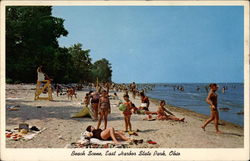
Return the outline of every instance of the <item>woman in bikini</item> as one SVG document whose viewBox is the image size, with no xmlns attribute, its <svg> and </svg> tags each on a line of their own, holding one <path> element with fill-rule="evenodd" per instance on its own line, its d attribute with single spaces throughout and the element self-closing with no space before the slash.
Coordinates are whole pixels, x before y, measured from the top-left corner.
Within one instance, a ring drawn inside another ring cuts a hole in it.
<svg viewBox="0 0 250 161">
<path fill-rule="evenodd" d="M 217 107 L 217 100 L 218 94 L 217 96 L 216 92 L 218 88 L 217 84 L 214 83 L 209 85 L 210 89 L 210 90 L 207 97 L 206 101 L 210 106 L 210 118 L 207 120 L 206 120 L 204 124 L 201 128 L 205 131 L 205 127 L 212 121 L 214 120 L 215 128 L 217 133 L 221 133 L 218 128 L 219 114 Z"/>
<path fill-rule="evenodd" d="M 99 114 L 99 118 L 98 122 L 97 129 L 99 129 L 103 118 L 104 118 L 104 129 L 108 128 L 107 127 L 107 118 L 109 113 L 111 113 L 110 102 L 108 95 L 108 93 L 104 90 L 102 93 L 102 94 L 99 100 L 98 108 Z"/>
<path fill-rule="evenodd" d="M 90 132 L 90 137 L 92 138 L 96 138 L 100 140 L 114 140 L 112 141 L 116 144 L 120 144 L 120 142 L 118 142 L 118 140 L 129 141 L 132 139 L 128 138 L 123 134 L 121 132 L 115 131 L 113 127 L 108 128 L 103 130 L 101 129 L 96 129 L 92 126 L 88 126 L 86 130 L 86 131 Z"/>
</svg>

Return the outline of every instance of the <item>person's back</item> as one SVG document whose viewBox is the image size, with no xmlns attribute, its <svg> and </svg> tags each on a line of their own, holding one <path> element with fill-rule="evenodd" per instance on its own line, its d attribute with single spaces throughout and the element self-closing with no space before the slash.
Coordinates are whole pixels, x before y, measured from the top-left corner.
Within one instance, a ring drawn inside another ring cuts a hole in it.
<svg viewBox="0 0 250 161">
<path fill-rule="evenodd" d="M 37 81 L 44 81 L 45 79 L 45 75 L 42 70 L 42 69 L 41 65 L 39 68 L 38 66 L 37 73 L 37 77 L 38 75 Z"/>
</svg>

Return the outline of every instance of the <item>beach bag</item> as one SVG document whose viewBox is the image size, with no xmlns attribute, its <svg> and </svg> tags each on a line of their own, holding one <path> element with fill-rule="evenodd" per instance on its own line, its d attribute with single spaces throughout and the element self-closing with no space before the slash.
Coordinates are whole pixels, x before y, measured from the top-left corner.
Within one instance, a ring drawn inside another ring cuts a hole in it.
<svg viewBox="0 0 250 161">
<path fill-rule="evenodd" d="M 124 104 L 120 104 L 120 106 L 118 107 L 120 111 L 125 111 L 126 110 L 126 106 Z"/>
</svg>

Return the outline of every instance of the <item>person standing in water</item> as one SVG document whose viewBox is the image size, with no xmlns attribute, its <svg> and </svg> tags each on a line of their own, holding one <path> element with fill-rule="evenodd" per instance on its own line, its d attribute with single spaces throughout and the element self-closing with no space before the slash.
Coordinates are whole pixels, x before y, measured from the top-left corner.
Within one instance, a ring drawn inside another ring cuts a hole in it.
<svg viewBox="0 0 250 161">
<path fill-rule="evenodd" d="M 219 117 L 219 113 L 217 107 L 217 102 L 218 104 L 217 100 L 218 94 L 217 96 L 216 92 L 218 88 L 217 84 L 214 83 L 209 85 L 210 89 L 210 90 L 207 97 L 206 102 L 210 105 L 210 109 L 211 111 L 210 118 L 207 120 L 205 122 L 201 128 L 205 131 L 205 127 L 212 121 L 214 120 L 215 127 L 216 131 L 216 133 L 222 133 L 219 130 L 218 125 Z"/>
</svg>

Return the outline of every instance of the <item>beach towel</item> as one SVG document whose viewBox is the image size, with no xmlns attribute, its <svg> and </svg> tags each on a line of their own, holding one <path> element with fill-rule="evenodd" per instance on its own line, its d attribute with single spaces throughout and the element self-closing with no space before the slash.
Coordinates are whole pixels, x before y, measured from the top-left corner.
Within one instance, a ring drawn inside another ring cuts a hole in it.
<svg viewBox="0 0 250 161">
<path fill-rule="evenodd" d="M 91 109 L 87 106 L 84 106 L 83 109 L 82 109 L 77 113 L 70 117 L 72 118 L 76 118 L 89 117 L 93 119 L 93 113 Z"/>
<path fill-rule="evenodd" d="M 128 143 L 125 141 L 120 141 L 121 145 L 115 145 L 113 141 L 109 140 L 100 140 L 96 138 L 90 138 L 90 133 L 87 131 L 83 132 L 82 131 L 80 138 L 77 142 L 74 142 L 70 144 L 65 144 L 67 145 L 63 148 L 128 148 Z"/>
<path fill-rule="evenodd" d="M 32 139 L 37 135 L 45 130 L 47 128 L 43 128 L 39 131 L 30 130 L 29 132 L 26 133 L 28 134 L 22 133 L 17 130 L 19 128 L 13 128 L 15 129 L 7 130 L 6 129 L 5 136 L 6 134 L 6 139 L 8 140 L 12 140 L 17 141 L 22 139 L 23 140 L 30 140 Z"/>
</svg>

